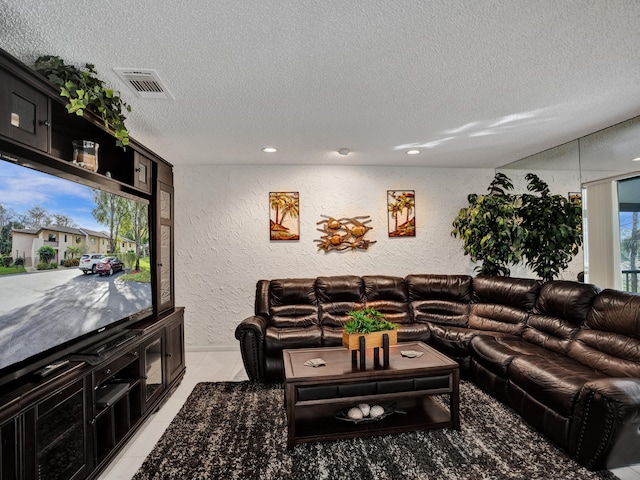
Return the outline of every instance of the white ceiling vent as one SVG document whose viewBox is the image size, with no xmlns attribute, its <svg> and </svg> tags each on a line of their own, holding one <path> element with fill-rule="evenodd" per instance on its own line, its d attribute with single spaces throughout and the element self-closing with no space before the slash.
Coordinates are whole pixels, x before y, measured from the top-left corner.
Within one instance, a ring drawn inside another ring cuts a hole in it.
<svg viewBox="0 0 640 480">
<path fill-rule="evenodd" d="M 138 97 L 152 99 L 172 99 L 174 98 L 168 90 L 160 78 L 155 70 L 147 69 L 123 68 L 112 68 L 124 82 L 135 92 Z"/>
</svg>

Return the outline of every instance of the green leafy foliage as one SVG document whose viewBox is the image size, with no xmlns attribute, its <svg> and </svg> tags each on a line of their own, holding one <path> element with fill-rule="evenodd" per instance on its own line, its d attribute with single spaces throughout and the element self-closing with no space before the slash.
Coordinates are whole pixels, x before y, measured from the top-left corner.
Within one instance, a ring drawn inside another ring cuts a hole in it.
<svg viewBox="0 0 640 480">
<path fill-rule="evenodd" d="M 0 254 L 0 266 L 6 267 L 10 267 L 13 263 L 13 258 L 9 255 L 4 255 Z"/>
<path fill-rule="evenodd" d="M 50 263 L 53 258 L 55 258 L 56 252 L 51 246 L 45 245 L 39 248 L 37 252 L 39 256 L 43 263 L 48 264 Z"/>
<path fill-rule="evenodd" d="M 469 255 L 474 262 L 483 262 L 474 270 L 480 274 L 491 275 L 501 275 L 506 276 L 510 274 L 509 265 L 516 265 L 520 260 L 520 253 L 524 238 L 524 233 L 518 213 L 518 197 L 508 192 L 513 190 L 513 185 L 509 178 L 499 172 L 489 186 L 489 194 L 485 195 L 470 194 L 468 198 L 469 206 L 460 210 L 453 223 L 454 228 L 451 234 L 455 237 L 460 237 L 464 244 L 464 254 Z"/>
<path fill-rule="evenodd" d="M 460 210 L 453 223 L 454 229 L 451 233 L 454 237 L 460 237 L 464 243 L 464 253 L 470 255 L 474 262 L 483 261 L 474 271 L 487 275 L 510 275 L 508 266 L 523 262 L 543 280 L 551 280 L 567 267 L 570 260 L 577 254 L 582 243 L 582 215 L 581 206 L 570 201 L 561 195 L 551 195 L 547 184 L 531 172 L 524 177 L 528 182 L 527 189 L 530 193 L 519 195 L 512 194 L 513 186 L 509 178 L 498 172 L 490 185 L 488 195 L 469 194 L 469 206 Z"/>
<path fill-rule="evenodd" d="M 58 267 L 56 263 L 38 263 L 36 267 L 37 270 L 44 270 L 57 269 L 57 267 Z"/>
<path fill-rule="evenodd" d="M 344 331 L 349 334 L 361 333 L 365 334 L 380 331 L 393 330 L 398 328 L 397 324 L 387 321 L 381 313 L 374 308 L 367 308 L 348 312 L 351 319 L 344 324 Z"/>
<path fill-rule="evenodd" d="M 111 129 L 114 133 L 117 145 L 124 148 L 129 144 L 129 135 L 124 123 L 126 119 L 124 112 L 131 112 L 131 107 L 121 99 L 119 92 L 106 88 L 104 82 L 98 78 L 94 65 L 86 63 L 84 70 L 67 64 L 59 56 L 41 56 L 35 62 L 33 68 L 54 84 L 60 88 L 60 95 L 68 99 L 66 108 L 69 113 L 82 116 L 85 108 L 98 115 L 103 121 L 106 129 Z"/>
<path fill-rule="evenodd" d="M 560 272 L 566 269 L 570 261 L 579 251 L 579 247 L 582 243 L 582 213 L 581 206 L 570 201 L 562 195 L 551 195 L 547 184 L 534 174 L 530 173 L 524 177 L 529 181 L 527 189 L 537 195 L 527 194 L 522 194 L 522 204 L 519 209 L 523 221 L 522 226 L 526 231 L 522 254 L 525 259 L 525 264 L 543 280 L 550 280 L 558 276 Z"/>
</svg>

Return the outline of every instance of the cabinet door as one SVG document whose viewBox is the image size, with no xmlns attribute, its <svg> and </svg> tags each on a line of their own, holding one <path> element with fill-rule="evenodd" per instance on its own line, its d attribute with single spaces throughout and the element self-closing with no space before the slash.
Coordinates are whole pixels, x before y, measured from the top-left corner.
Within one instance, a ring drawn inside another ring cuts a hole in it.
<svg viewBox="0 0 640 480">
<path fill-rule="evenodd" d="M 159 183 L 158 195 L 157 222 L 159 234 L 156 241 L 157 255 L 157 288 L 156 292 L 158 309 L 157 314 L 174 307 L 174 290 L 172 270 L 173 260 L 173 188 L 160 182 Z"/>
<path fill-rule="evenodd" d="M 80 379 L 40 402 L 25 415 L 26 435 L 25 439 L 28 446 L 25 451 L 25 478 L 32 478 L 52 480 L 65 480 L 85 478 L 92 467 L 92 455 L 88 454 L 89 445 L 86 402 L 87 394 L 85 379 Z"/>
<path fill-rule="evenodd" d="M 151 160 L 145 157 L 136 151 L 134 157 L 134 186 L 148 193 L 151 193 L 151 180 L 152 176 L 151 174 L 152 164 Z"/>
<path fill-rule="evenodd" d="M 166 386 L 166 378 L 163 366 L 163 359 L 165 356 L 165 350 L 163 329 L 153 335 L 142 344 L 143 375 L 142 380 L 142 391 L 145 411 L 151 406 L 156 399 L 160 397 Z"/>
<path fill-rule="evenodd" d="M 25 83 L 15 78 L 4 70 L 0 70 L 0 121 L 0 133 L 19 142 L 46 152 L 49 146 L 49 132 L 50 122 L 49 101 L 47 97 Z"/>
<path fill-rule="evenodd" d="M 185 367 L 184 346 L 184 313 L 181 311 L 170 319 L 166 327 L 166 340 L 167 344 L 166 361 L 167 383 L 169 385 L 177 378 L 182 375 Z"/>
<path fill-rule="evenodd" d="M 21 450 L 19 442 L 18 429 L 18 419 L 17 417 L 0 426 L 0 479 L 15 479 L 19 478 L 19 459 L 21 454 Z"/>
</svg>

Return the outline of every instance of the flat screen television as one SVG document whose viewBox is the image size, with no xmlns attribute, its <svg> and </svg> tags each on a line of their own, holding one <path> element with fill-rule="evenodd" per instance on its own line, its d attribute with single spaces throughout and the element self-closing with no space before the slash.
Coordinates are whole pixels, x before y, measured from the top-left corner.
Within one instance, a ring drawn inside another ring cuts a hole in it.
<svg viewBox="0 0 640 480">
<path fill-rule="evenodd" d="M 0 160 L 0 385 L 32 372 L 91 343 L 114 336 L 131 324 L 153 313 L 151 279 L 149 205 L 144 199 L 127 195 L 117 189 L 88 182 L 82 183 L 40 171 L 15 162 Z M 113 274 L 94 272 L 93 265 L 106 257 L 116 257 Z"/>
</svg>

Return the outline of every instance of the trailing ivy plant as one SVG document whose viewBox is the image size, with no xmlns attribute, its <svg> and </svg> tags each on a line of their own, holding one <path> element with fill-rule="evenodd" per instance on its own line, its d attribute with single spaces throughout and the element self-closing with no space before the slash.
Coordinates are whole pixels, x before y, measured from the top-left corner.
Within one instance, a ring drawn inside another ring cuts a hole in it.
<svg viewBox="0 0 640 480">
<path fill-rule="evenodd" d="M 97 77 L 94 65 L 86 63 L 84 70 L 74 66 L 66 64 L 59 56 L 40 56 L 33 65 L 34 70 L 40 73 L 60 89 L 60 95 L 68 99 L 66 107 L 69 113 L 82 116 L 85 109 L 92 111 L 102 119 L 106 128 L 113 131 L 118 146 L 125 148 L 129 143 L 129 135 L 124 123 L 126 119 L 124 112 L 131 112 L 131 107 L 121 99 L 119 92 L 106 88 L 105 83 Z"/>
<path fill-rule="evenodd" d="M 518 210 L 522 220 L 522 226 L 526 232 L 522 252 L 526 265 L 542 279 L 548 281 L 558 276 L 560 272 L 566 269 L 571 260 L 579 251 L 579 247 L 582 243 L 582 215 L 581 206 L 560 195 L 551 195 L 547 184 L 534 174 L 530 173 L 524 177 L 528 182 L 527 189 L 535 194 L 525 194 L 521 195 L 522 202 Z"/>
<path fill-rule="evenodd" d="M 453 222 L 452 236 L 460 238 L 463 242 L 464 254 L 470 256 L 473 262 L 483 262 L 473 270 L 483 275 L 494 275 L 507 276 L 511 273 L 509 266 L 519 263 L 521 258 L 521 251 L 524 239 L 524 232 L 518 212 L 519 200 L 517 196 L 509 192 L 513 190 L 513 184 L 507 176 L 498 172 L 489 186 L 487 195 L 468 194 L 469 206 L 460 210 Z"/>
<path fill-rule="evenodd" d="M 348 314 L 351 318 L 344 325 L 344 329 L 347 334 L 352 334 L 361 333 L 366 334 L 379 331 L 393 330 L 398 328 L 397 324 L 388 321 L 384 318 L 383 314 L 379 312 L 374 308 L 365 308 L 348 312 Z"/>
</svg>

